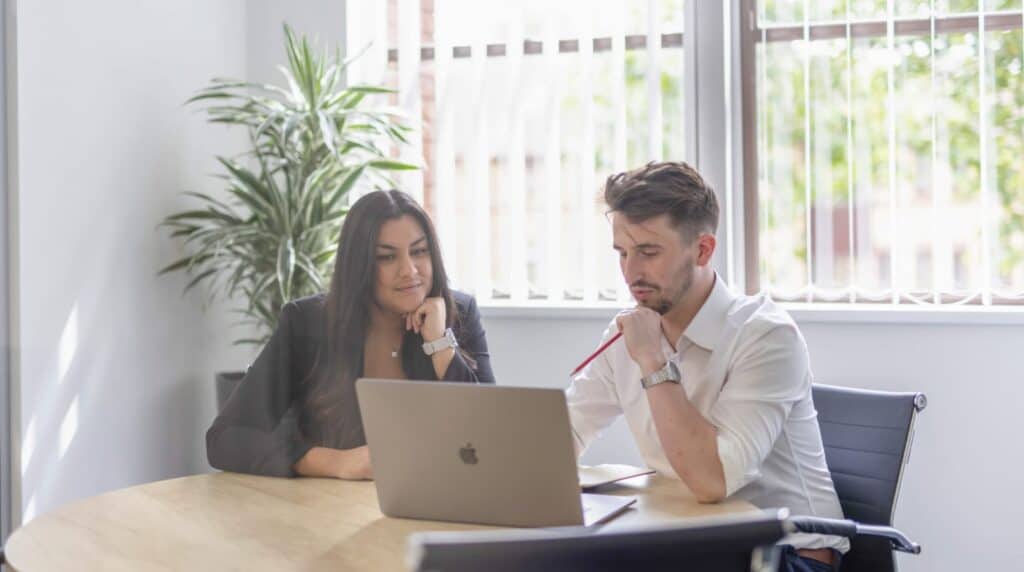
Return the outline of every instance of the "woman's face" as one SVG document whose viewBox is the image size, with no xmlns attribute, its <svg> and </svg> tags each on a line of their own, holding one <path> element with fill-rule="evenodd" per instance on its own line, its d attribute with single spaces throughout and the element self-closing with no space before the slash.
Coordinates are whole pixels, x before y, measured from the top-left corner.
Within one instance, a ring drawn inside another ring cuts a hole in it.
<svg viewBox="0 0 1024 572">
<path fill-rule="evenodd" d="M 417 220 L 409 215 L 404 215 L 399 218 L 387 221 L 381 227 L 375 248 L 376 266 L 375 301 L 383 310 L 400 314 L 405 314 L 414 311 L 424 302 L 430 291 L 432 283 L 432 260 L 427 235 Z"/>
</svg>

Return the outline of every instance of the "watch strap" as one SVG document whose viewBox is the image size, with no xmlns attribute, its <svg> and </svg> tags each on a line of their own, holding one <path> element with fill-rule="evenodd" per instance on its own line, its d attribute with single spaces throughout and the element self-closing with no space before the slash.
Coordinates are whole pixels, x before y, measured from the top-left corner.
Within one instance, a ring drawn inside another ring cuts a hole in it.
<svg viewBox="0 0 1024 572">
<path fill-rule="evenodd" d="M 681 376 L 677 366 L 672 360 L 667 360 L 665 365 L 659 370 L 641 378 L 641 384 L 644 389 L 648 389 L 656 385 L 667 382 L 679 384 L 681 381 Z"/>
<path fill-rule="evenodd" d="M 458 344 L 452 329 L 448 327 L 442 337 L 436 340 L 424 343 L 422 347 L 425 354 L 430 355 L 448 348 L 457 348 Z"/>
</svg>

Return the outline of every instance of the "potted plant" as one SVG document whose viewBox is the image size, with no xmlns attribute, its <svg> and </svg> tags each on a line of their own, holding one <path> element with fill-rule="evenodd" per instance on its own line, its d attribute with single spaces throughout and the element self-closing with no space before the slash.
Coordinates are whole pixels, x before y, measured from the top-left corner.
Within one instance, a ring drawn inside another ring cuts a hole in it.
<svg viewBox="0 0 1024 572">
<path fill-rule="evenodd" d="M 160 270 L 160 275 L 181 270 L 192 276 L 184 291 L 203 284 L 210 300 L 219 297 L 242 302 L 240 322 L 252 326 L 256 336 L 234 340 L 235 344 L 264 344 L 275 328 L 282 305 L 292 299 L 323 291 L 332 266 L 341 224 L 347 211 L 348 193 L 355 187 L 395 186 L 389 173 L 418 167 L 388 158 L 386 145 L 406 143 L 409 130 L 399 112 L 369 104 L 366 96 L 393 92 L 377 85 L 344 85 L 344 72 L 351 60 L 343 61 L 339 54 L 315 53 L 306 38 L 297 39 L 287 24 L 284 28 L 288 66 L 281 68 L 287 83 L 283 86 L 217 79 L 186 102 L 204 106 L 209 122 L 242 127 L 248 133 L 249 149 L 234 158 L 218 156 L 225 188 L 222 199 L 201 191 L 185 193 L 199 202 L 195 208 L 172 214 L 162 222 L 174 238 L 183 239 L 186 255 Z M 218 410 L 243 374 L 217 374 Z"/>
</svg>

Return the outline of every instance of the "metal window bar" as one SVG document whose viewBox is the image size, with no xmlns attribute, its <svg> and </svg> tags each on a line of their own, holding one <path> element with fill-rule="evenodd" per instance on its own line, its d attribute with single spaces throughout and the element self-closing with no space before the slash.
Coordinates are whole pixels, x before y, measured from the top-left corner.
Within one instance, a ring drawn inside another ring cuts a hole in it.
<svg viewBox="0 0 1024 572">
<path fill-rule="evenodd" d="M 809 0 L 803 0 L 803 38 L 804 110 L 804 156 L 805 178 L 805 210 L 806 272 L 807 279 L 806 290 L 806 301 L 812 301 L 814 292 L 814 238 L 812 214 L 814 197 L 812 190 L 814 186 L 812 166 L 811 137 L 812 132 L 810 120 L 812 112 L 812 107 L 810 74 L 810 24 L 809 17 L 810 5 Z"/>
<path fill-rule="evenodd" d="M 745 269 L 745 293 L 752 294 L 762 290 L 759 251 L 763 241 L 758 232 L 761 216 L 757 192 L 758 182 L 766 170 L 766 162 L 757 149 L 764 144 L 765 129 L 756 130 L 758 124 L 765 125 L 764 106 L 757 87 L 765 84 L 765 79 L 757 74 L 764 74 L 763 47 L 759 53 L 755 44 L 759 41 L 764 44 L 763 31 L 758 30 L 758 5 L 752 0 L 741 0 L 739 11 L 740 45 L 740 63 L 742 70 L 740 77 L 740 103 L 742 111 L 743 182 L 743 217 L 744 233 L 743 262 Z"/>
<path fill-rule="evenodd" d="M 856 280 L 858 268 L 857 261 L 857 252 L 855 240 L 855 224 L 856 186 L 854 176 L 854 164 L 856 157 L 854 153 L 847 151 L 847 213 L 849 260 L 848 272 L 851 281 Z M 846 144 L 848 150 L 853 150 L 853 78 L 854 72 L 852 55 L 854 46 L 853 42 L 849 3 L 846 3 L 846 24 L 845 28 L 846 54 Z M 855 303 L 857 299 L 855 288 L 849 288 L 848 302 Z"/>
<path fill-rule="evenodd" d="M 930 182 L 932 186 L 932 234 L 931 238 L 932 256 L 932 303 L 937 304 L 941 302 L 939 294 L 942 290 L 940 274 L 940 260 L 946 260 L 940 256 L 940 227 L 938 219 L 941 209 L 939 185 L 946 186 L 945 182 L 939 184 L 937 175 L 938 170 L 937 121 L 935 101 L 937 93 L 935 66 L 935 40 L 936 36 L 935 21 L 935 0 L 929 0 L 929 81 L 931 105 L 930 122 L 931 151 Z"/>
</svg>

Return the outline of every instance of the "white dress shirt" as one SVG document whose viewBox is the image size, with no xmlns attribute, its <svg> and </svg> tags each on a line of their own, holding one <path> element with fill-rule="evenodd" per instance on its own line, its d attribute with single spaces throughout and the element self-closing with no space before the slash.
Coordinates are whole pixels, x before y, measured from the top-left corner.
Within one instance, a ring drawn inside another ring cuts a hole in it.
<svg viewBox="0 0 1024 572">
<path fill-rule="evenodd" d="M 676 343 L 676 350 L 662 337 L 663 355 L 678 366 L 687 397 L 707 420 L 717 428 L 717 448 L 724 473 L 727 496 L 746 500 L 761 508 L 787 507 L 793 515 L 844 518 L 827 466 L 811 392 L 812 377 L 805 341 L 789 315 L 765 296 L 736 296 L 717 275 L 711 294 Z M 659 441 L 645 390 L 641 386 L 642 371 L 629 355 L 624 341 L 619 339 L 574 377 L 566 394 L 578 455 L 618 416 L 623 413 L 645 463 L 659 473 L 678 479 Z M 845 553 L 850 548 L 847 538 L 794 533 L 781 541 L 799 548 L 834 548 Z M 619 330 L 613 320 L 604 334 L 602 344 Z"/>
</svg>

